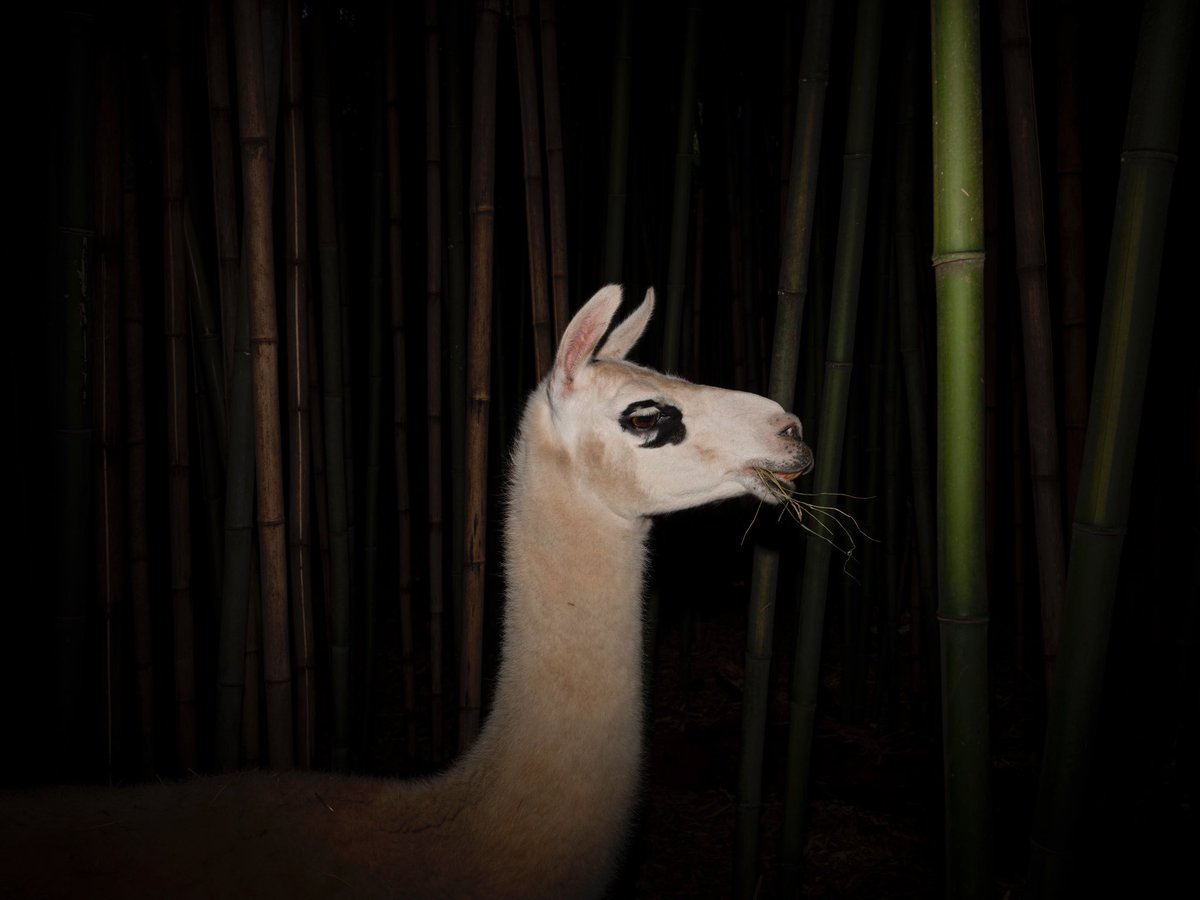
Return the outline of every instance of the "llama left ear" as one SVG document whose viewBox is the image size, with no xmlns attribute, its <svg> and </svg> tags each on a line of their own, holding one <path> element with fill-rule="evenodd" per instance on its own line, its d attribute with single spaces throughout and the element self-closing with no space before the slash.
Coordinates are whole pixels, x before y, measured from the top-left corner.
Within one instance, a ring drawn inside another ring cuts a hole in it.
<svg viewBox="0 0 1200 900">
<path fill-rule="evenodd" d="M 553 396 L 560 397 L 570 393 L 575 379 L 591 360 L 597 346 L 607 330 L 621 302 L 622 290 L 619 285 L 608 285 L 600 290 L 581 308 L 568 325 L 560 342 L 550 380 L 550 389 Z"/>
<path fill-rule="evenodd" d="M 596 354 L 597 358 L 614 359 L 623 359 L 640 338 L 648 324 L 654 308 L 654 292 L 652 288 L 647 290 L 643 302 L 611 332 L 604 344 Z"/>
</svg>

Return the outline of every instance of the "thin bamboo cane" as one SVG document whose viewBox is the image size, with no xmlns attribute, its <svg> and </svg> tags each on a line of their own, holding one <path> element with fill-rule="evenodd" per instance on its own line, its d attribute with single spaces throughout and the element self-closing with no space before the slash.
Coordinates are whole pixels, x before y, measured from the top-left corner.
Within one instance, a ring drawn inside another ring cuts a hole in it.
<svg viewBox="0 0 1200 900">
<path fill-rule="evenodd" d="M 693 168 L 696 164 L 694 142 L 698 85 L 702 7 L 699 0 L 689 0 L 684 16 L 684 44 L 674 163 L 673 197 L 670 231 L 666 301 L 663 314 L 664 340 L 662 368 L 672 373 L 678 369 L 682 335 L 683 297 L 685 288 L 688 235 Z"/>
<path fill-rule="evenodd" d="M 1188 57 L 1196 25 L 1197 6 L 1185 0 L 1152 0 L 1144 7 L 1130 97 L 1110 247 L 1088 430 L 1072 534 L 1063 633 L 1073 637 L 1061 645 L 1047 721 L 1047 733 L 1033 826 L 1029 887 L 1033 897 L 1071 896 L 1079 886 L 1073 871 L 1088 804 L 1088 777 L 1099 717 L 1106 654 L 1127 521 L 1172 181 L 1179 142 Z"/>
<path fill-rule="evenodd" d="M 536 376 L 539 381 L 549 372 L 554 345 L 554 325 L 552 321 L 548 291 L 546 232 L 542 170 L 537 77 L 532 24 L 530 20 L 530 0 L 514 0 L 514 26 L 524 168 L 525 203 L 528 259 Z"/>
<path fill-rule="evenodd" d="M 468 311 L 468 340 L 464 586 L 463 618 L 461 631 L 459 744 L 460 752 L 472 744 L 479 730 L 482 680 L 482 637 L 486 555 L 487 469 L 487 431 L 491 395 L 490 376 L 495 211 L 494 206 L 496 105 L 495 100 L 496 63 L 500 0 L 480 0 L 477 14 L 472 101 L 470 305 Z"/>
<path fill-rule="evenodd" d="M 318 333 L 315 304 L 309 302 L 307 310 L 307 339 L 309 364 L 308 387 L 310 415 L 309 439 L 312 451 L 312 477 L 314 496 L 314 507 L 322 583 L 321 598 L 326 640 L 333 634 L 332 606 L 331 547 L 329 531 L 329 516 L 324 444 L 324 426 L 321 385 L 319 373 L 320 352 L 316 337 Z M 312 295 L 312 282 L 310 265 L 308 293 Z"/>
<path fill-rule="evenodd" d="M 569 316 L 567 223 L 564 152 L 559 87 L 556 8 L 554 0 L 539 0 L 544 115 L 546 135 L 545 144 L 547 168 L 550 226 L 552 307 L 554 312 L 555 346 L 566 327 Z"/>
<path fill-rule="evenodd" d="M 416 753 L 415 710 L 416 706 L 413 619 L 413 537 L 409 465 L 408 422 L 407 336 L 402 274 L 401 169 L 401 130 L 399 64 L 399 53 L 397 45 L 396 4 L 388 5 L 385 52 L 386 91 L 388 244 L 390 321 L 392 332 L 393 397 L 393 436 L 397 513 L 397 599 L 400 618 L 401 661 L 404 679 L 405 743 L 410 760 Z"/>
<path fill-rule="evenodd" d="M 831 0 L 820 0 L 807 5 L 799 78 L 788 207 L 781 236 L 776 321 L 770 372 L 769 396 L 786 408 L 793 408 L 800 336 L 808 283 L 812 225 L 816 207 L 816 189 L 829 62 L 833 9 Z M 744 692 L 733 886 L 736 897 L 753 897 L 757 880 L 759 823 L 762 801 L 762 768 L 779 556 L 779 550 L 760 543 L 755 546 L 751 575 L 745 658 L 746 683 Z"/>
<path fill-rule="evenodd" d="M 858 298 L 869 189 L 883 11 L 880 0 L 860 0 L 857 10 L 843 169 L 842 197 L 833 278 L 833 290 L 820 415 L 821 424 L 815 456 L 821 463 L 814 476 L 814 491 L 820 496 L 839 490 L 851 373 L 853 368 Z M 808 805 L 820 657 L 831 545 L 826 540 L 810 535 L 805 543 L 804 567 L 799 606 L 798 630 L 793 662 L 791 693 L 793 708 L 789 731 L 783 858 L 789 886 L 797 888 L 803 848 L 803 821 Z"/>
<path fill-rule="evenodd" d="M 1072 516 L 1075 506 L 1087 424 L 1088 402 L 1087 364 L 1087 310 L 1084 271 L 1085 264 L 1082 159 L 1078 77 L 1079 43 L 1079 14 L 1074 0 L 1061 0 L 1057 5 L 1056 46 L 1055 50 L 1057 131 L 1056 135 L 1058 210 L 1058 242 L 1062 332 L 1061 340 L 1065 444 L 1066 448 L 1065 481 L 1065 510 Z"/>
<path fill-rule="evenodd" d="M 94 386 L 92 416 L 95 432 L 95 442 L 93 482 L 96 494 L 94 501 L 95 582 L 103 635 L 100 671 L 104 702 L 105 772 L 110 784 L 118 777 L 118 767 L 125 767 L 123 739 L 126 710 L 122 666 L 124 635 L 122 620 L 126 611 L 127 593 L 125 571 L 125 488 L 120 456 L 121 428 L 120 380 L 121 186 L 121 126 L 119 64 L 112 34 L 101 37 L 97 78 L 95 213 L 97 240 L 97 293 L 93 323 L 92 382 Z"/>
<path fill-rule="evenodd" d="M 293 669 L 296 697 L 297 767 L 312 768 L 316 751 L 316 677 L 311 550 L 312 519 L 310 509 L 311 453 L 309 403 L 308 285 L 309 275 L 308 252 L 307 182 L 304 117 L 303 64 L 299 0 L 287 0 L 284 27 L 284 93 L 286 106 L 283 131 L 286 270 L 286 353 L 288 452 L 288 540 L 289 582 L 291 590 Z"/>
<path fill-rule="evenodd" d="M 431 708 L 431 755 L 436 763 L 444 753 L 442 737 L 443 701 L 444 569 L 442 375 L 442 241 L 440 90 L 437 1 L 426 0 L 425 12 L 426 216 L 426 393 L 429 478 L 428 485 Z M 405 673 L 406 735 L 410 757 L 415 756 L 415 693 L 412 674 L 410 643 Z M 399 116 L 397 111 L 394 118 L 396 125 L 391 145 L 392 177 L 399 180 Z M 398 79 L 389 78 L 390 110 L 394 110 Z M 389 68 L 389 75 L 395 75 L 395 68 Z"/>
<path fill-rule="evenodd" d="M 898 89 L 897 137 L 896 258 L 900 352 L 904 376 L 915 533 L 917 590 L 913 596 L 916 611 L 911 623 L 914 639 L 914 697 L 936 696 L 936 680 L 922 678 L 936 638 L 934 613 L 936 606 L 936 536 L 927 402 L 926 367 L 922 337 L 922 293 L 916 262 L 922 255 L 916 241 L 917 213 L 915 113 L 918 25 L 916 13 L 910 13 L 906 21 L 903 58 Z"/>
<path fill-rule="evenodd" d="M 1060 630 L 1066 569 L 1058 458 L 1059 451 L 1055 399 L 1054 368 L 1039 148 L 1027 0 L 1002 0 L 999 7 L 1016 222 L 1016 259 L 1021 298 L 1021 311 L 1030 444 L 1030 464 L 1033 481 L 1033 507 L 1040 589 L 1043 655 L 1047 687 L 1051 683 Z"/>
<path fill-rule="evenodd" d="M 228 438 L 224 366 L 221 327 L 216 310 L 213 305 L 204 255 L 189 204 L 185 201 L 182 219 L 183 237 L 192 337 L 197 393 L 209 406 L 208 415 L 213 427 L 213 436 L 221 461 L 226 457 Z"/>
<path fill-rule="evenodd" d="M 223 347 L 223 375 L 226 388 L 231 390 L 237 307 L 241 290 L 240 241 L 236 206 L 235 163 L 229 88 L 228 35 L 225 13 L 225 3 L 220 0 L 210 0 L 206 5 L 206 38 L 205 43 L 211 149 L 214 215 L 216 226 L 216 247 Z M 227 394 L 221 399 L 227 407 L 230 399 Z"/>
<path fill-rule="evenodd" d="M 991 895 L 987 664 L 987 604 L 984 535 L 983 251 L 982 125 L 978 4 L 972 0 L 936 0 L 932 8 L 934 228 L 933 258 L 937 289 L 938 367 L 937 454 L 938 572 L 943 698 L 943 744 L 946 802 L 946 884 L 949 897 L 982 897 Z"/>
<path fill-rule="evenodd" d="M 282 447 L 278 375 L 278 325 L 276 317 L 271 198 L 271 167 L 268 151 L 266 96 L 263 66 L 263 39 L 258 0 L 237 0 L 235 7 L 235 41 L 239 90 L 238 105 L 241 138 L 245 229 L 247 233 L 250 304 L 250 330 L 254 393 L 256 492 L 260 565 L 269 762 L 275 768 L 290 768 L 294 765 L 292 692 L 287 581 L 286 527 L 283 504 Z"/>
<path fill-rule="evenodd" d="M 133 657 L 137 726 L 137 774 L 144 778 L 153 773 L 155 754 L 153 643 L 151 622 L 146 483 L 145 342 L 141 278 L 139 201 L 137 191 L 137 164 L 129 72 L 123 71 L 123 92 L 121 155 L 122 212 L 121 217 L 124 349 L 126 473 L 130 609 L 132 614 Z"/>
<path fill-rule="evenodd" d="M 167 394 L 167 442 L 169 485 L 171 587 L 174 630 L 174 688 L 176 712 L 176 763 L 183 772 L 197 767 L 194 628 L 191 589 L 191 574 L 189 426 L 187 396 L 187 307 L 183 220 L 184 189 L 183 150 L 182 11 L 175 3 L 168 8 L 167 38 L 168 58 L 165 92 L 164 207 L 163 225 L 164 257 L 164 327 Z"/>
<path fill-rule="evenodd" d="M 604 280 L 608 283 L 619 283 L 623 281 L 623 259 L 624 255 L 630 107 L 630 93 L 632 61 L 630 0 L 618 0 L 616 7 L 616 35 L 614 43 L 612 85 L 612 101 L 609 134 L 608 167 L 604 261 Z"/>
<path fill-rule="evenodd" d="M 262 752 L 261 728 L 260 724 L 262 701 L 262 606 L 260 589 L 261 579 L 257 543 L 252 543 L 253 550 L 247 575 L 250 585 L 248 591 L 244 641 L 244 696 L 242 705 L 241 738 L 241 756 L 247 768 L 258 768 L 261 762 Z"/>
<path fill-rule="evenodd" d="M 316 183 L 318 252 L 321 300 L 320 332 L 322 339 L 323 414 L 330 552 L 332 631 L 331 638 L 332 710 L 333 728 L 332 767 L 337 771 L 348 771 L 350 752 L 350 553 L 345 441 L 342 320 L 338 267 L 338 241 L 335 213 L 330 82 L 328 54 L 328 23 L 320 13 L 313 29 L 312 76 L 312 97 L 314 168 Z"/>
<path fill-rule="evenodd" d="M 466 68 L 462 63 L 460 1 L 449 0 L 443 19 L 442 31 L 445 50 L 446 116 L 445 137 L 446 201 L 447 313 L 444 339 L 448 388 L 447 413 L 449 417 L 451 507 L 450 518 L 450 587 L 453 634 L 462 634 L 466 538 L 465 531 L 466 325 L 468 288 L 465 227 L 466 211 L 463 152 L 463 99 L 462 76 Z M 434 721 L 435 732 L 444 733 L 445 717 Z M 457 652 L 460 643 L 452 641 L 451 654 Z"/>
</svg>

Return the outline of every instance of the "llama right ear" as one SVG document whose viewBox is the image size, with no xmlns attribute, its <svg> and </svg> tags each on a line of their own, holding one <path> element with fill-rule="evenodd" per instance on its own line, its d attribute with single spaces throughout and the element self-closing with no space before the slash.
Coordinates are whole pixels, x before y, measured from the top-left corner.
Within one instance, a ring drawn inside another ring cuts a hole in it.
<svg viewBox="0 0 1200 900">
<path fill-rule="evenodd" d="M 653 289 L 648 289 L 642 303 L 611 332 L 607 340 L 596 354 L 597 358 L 610 359 L 623 359 L 640 338 L 648 324 L 653 311 L 655 298 Z"/>
<path fill-rule="evenodd" d="M 622 290 L 619 285 L 608 285 L 600 290 L 581 308 L 568 325 L 560 342 L 550 380 L 550 389 L 554 397 L 561 397 L 570 393 L 575 379 L 591 360 L 597 346 L 607 330 L 621 302 Z"/>
</svg>

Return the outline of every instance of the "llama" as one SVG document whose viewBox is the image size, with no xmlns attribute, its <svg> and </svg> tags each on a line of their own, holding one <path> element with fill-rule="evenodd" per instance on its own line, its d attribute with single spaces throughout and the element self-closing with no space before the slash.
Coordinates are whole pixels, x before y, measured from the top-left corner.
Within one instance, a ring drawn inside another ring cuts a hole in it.
<svg viewBox="0 0 1200 900">
<path fill-rule="evenodd" d="M 601 896 L 616 869 L 634 808 L 642 753 L 642 592 L 646 542 L 652 516 L 747 494 L 775 503 L 753 472 L 759 466 L 790 480 L 813 466 L 798 419 L 767 398 L 694 384 L 624 361 L 653 312 L 653 293 L 600 344 L 622 299 L 619 286 L 607 286 L 583 307 L 565 331 L 552 372 L 530 395 L 513 453 L 505 533 L 507 589 L 502 656 L 492 711 L 475 745 L 446 773 L 425 780 L 401 781 L 305 772 L 253 773 L 197 778 L 186 783 L 132 788 L 68 788 L 6 793 L 0 797 L 0 897 L 191 897 L 585 898 Z"/>
</svg>

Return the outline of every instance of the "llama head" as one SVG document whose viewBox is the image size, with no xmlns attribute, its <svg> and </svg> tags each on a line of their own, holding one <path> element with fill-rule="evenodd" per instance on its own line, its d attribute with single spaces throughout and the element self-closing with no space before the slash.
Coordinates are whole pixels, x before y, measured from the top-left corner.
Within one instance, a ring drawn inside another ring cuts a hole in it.
<svg viewBox="0 0 1200 900">
<path fill-rule="evenodd" d="M 764 488 L 754 469 L 764 468 L 789 481 L 813 468 L 812 452 L 802 440 L 801 421 L 772 400 L 753 394 L 694 384 L 626 361 L 625 357 L 646 328 L 654 306 L 653 291 L 648 291 L 642 304 L 603 339 L 621 301 L 621 287 L 612 284 L 596 293 L 571 321 L 563 335 L 552 371 L 543 386 L 549 414 L 544 420 L 555 444 L 567 453 L 575 482 L 587 487 L 615 512 L 626 517 L 646 516 L 688 508 L 749 493 L 771 503 L 779 501 Z"/>
</svg>

